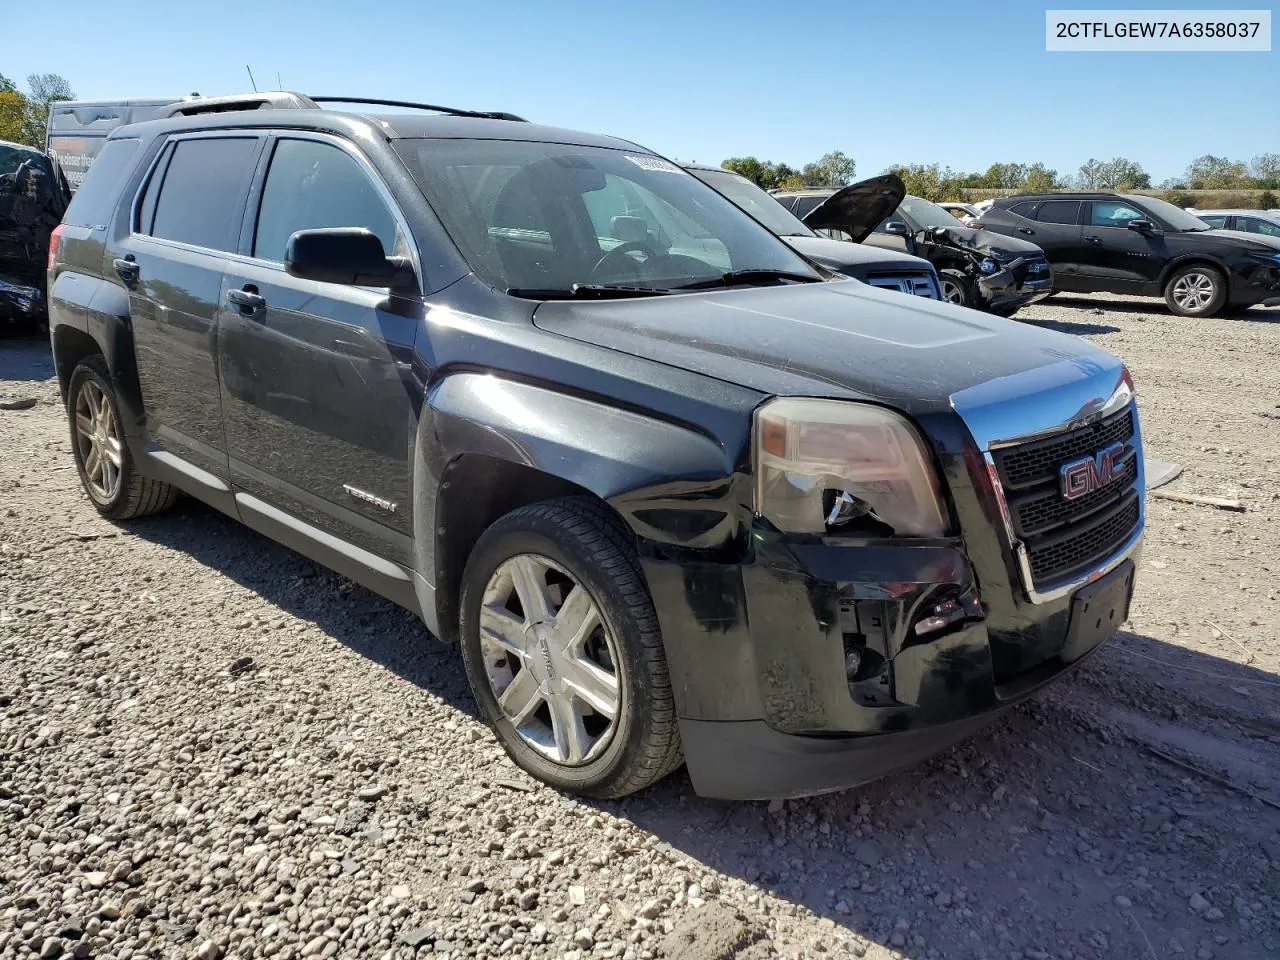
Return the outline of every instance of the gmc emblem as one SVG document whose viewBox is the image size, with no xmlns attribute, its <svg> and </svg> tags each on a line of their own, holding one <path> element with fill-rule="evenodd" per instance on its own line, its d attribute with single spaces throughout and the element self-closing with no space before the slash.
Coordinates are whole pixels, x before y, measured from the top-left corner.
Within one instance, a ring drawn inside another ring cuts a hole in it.
<svg viewBox="0 0 1280 960">
<path fill-rule="evenodd" d="M 1125 443 L 1117 443 L 1091 456 L 1087 456 L 1062 465 L 1059 472 L 1062 496 L 1067 500 L 1075 500 L 1108 485 L 1123 475 L 1126 467 L 1124 456 L 1127 450 Z"/>
</svg>

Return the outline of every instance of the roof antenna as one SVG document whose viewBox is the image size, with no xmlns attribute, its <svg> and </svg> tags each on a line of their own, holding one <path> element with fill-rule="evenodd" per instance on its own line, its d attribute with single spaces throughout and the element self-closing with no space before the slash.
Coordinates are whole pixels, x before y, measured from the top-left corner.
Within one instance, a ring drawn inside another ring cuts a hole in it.
<svg viewBox="0 0 1280 960">
<path fill-rule="evenodd" d="M 250 67 L 246 63 L 246 69 L 249 75 L 254 92 L 257 92 L 256 81 L 255 81 Z"/>
<path fill-rule="evenodd" d="M 278 87 L 276 88 L 283 91 L 283 86 L 279 72 L 277 72 L 277 81 Z"/>
</svg>

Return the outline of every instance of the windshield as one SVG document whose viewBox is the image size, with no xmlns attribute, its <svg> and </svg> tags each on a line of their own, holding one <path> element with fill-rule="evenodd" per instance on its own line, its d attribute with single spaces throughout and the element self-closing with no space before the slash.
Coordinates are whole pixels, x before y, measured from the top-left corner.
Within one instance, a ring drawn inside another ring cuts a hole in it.
<svg viewBox="0 0 1280 960">
<path fill-rule="evenodd" d="M 553 293 L 611 286 L 663 290 L 720 280 L 730 273 L 795 274 L 799 280 L 822 279 L 805 261 L 729 201 L 674 164 L 640 152 L 547 142 L 450 139 L 396 140 L 395 146 L 475 273 L 502 290 Z"/>
<path fill-rule="evenodd" d="M 921 198 L 907 195 L 898 207 L 897 214 L 903 214 L 911 221 L 916 229 L 926 229 L 939 226 L 948 227 L 955 227 L 958 219 L 939 205 Z M 896 218 L 896 214 L 887 219 L 892 220 Z"/>
<path fill-rule="evenodd" d="M 1151 197 L 1125 196 L 1125 199 L 1137 201 L 1151 213 L 1163 221 L 1166 227 L 1175 231 L 1199 231 L 1211 229 L 1210 225 L 1205 222 L 1198 217 L 1166 201 Z"/>
<path fill-rule="evenodd" d="M 780 236 L 814 236 L 813 232 L 773 197 L 746 178 L 728 171 L 695 169 L 689 172 L 725 196 L 741 209 L 760 222 L 772 232 Z"/>
</svg>

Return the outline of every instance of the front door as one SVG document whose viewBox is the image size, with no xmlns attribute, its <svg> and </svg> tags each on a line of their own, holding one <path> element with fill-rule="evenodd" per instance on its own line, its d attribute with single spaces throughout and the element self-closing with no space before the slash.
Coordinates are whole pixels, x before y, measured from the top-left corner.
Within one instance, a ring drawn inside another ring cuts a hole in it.
<svg viewBox="0 0 1280 960">
<path fill-rule="evenodd" d="M 1128 227 L 1131 220 L 1151 220 L 1150 216 L 1133 204 L 1123 200 L 1102 200 L 1089 202 L 1082 233 L 1080 276 L 1089 280 L 1092 289 L 1138 293 L 1146 285 L 1155 281 L 1168 257 L 1165 240 L 1162 234 L 1145 234 Z"/>
<path fill-rule="evenodd" d="M 244 234 L 239 255 L 228 264 L 221 293 L 220 350 L 224 412 L 232 482 L 241 490 L 382 557 L 407 564 L 411 560 L 409 466 L 418 411 L 411 376 L 412 349 L 418 319 L 389 300 L 385 290 L 292 278 L 282 266 L 289 235 L 298 230 L 331 227 L 365 227 L 381 238 L 387 254 L 408 252 L 405 233 L 376 174 L 351 146 L 334 138 L 289 135 L 272 140 Z"/>
<path fill-rule="evenodd" d="M 129 233 L 110 249 L 114 268 L 129 291 L 134 348 L 141 392 L 145 400 L 148 439 L 164 450 L 225 480 L 227 469 L 216 358 L 216 319 L 227 252 L 235 250 L 249 181 L 264 138 L 242 134 L 235 136 L 182 137 L 168 143 L 151 172 Z"/>
</svg>

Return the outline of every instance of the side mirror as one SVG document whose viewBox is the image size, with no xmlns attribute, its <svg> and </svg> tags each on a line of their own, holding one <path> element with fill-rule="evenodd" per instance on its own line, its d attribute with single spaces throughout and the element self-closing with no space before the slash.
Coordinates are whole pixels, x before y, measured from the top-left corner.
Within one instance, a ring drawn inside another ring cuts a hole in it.
<svg viewBox="0 0 1280 960">
<path fill-rule="evenodd" d="M 387 256 L 379 238 L 366 228 L 343 227 L 296 231 L 291 235 L 286 247 L 284 262 L 286 270 L 291 276 L 328 283 L 391 288 L 405 287 L 411 282 L 412 270 L 403 258 L 391 258 Z"/>
<path fill-rule="evenodd" d="M 911 233 L 910 229 L 906 223 L 899 221 L 891 221 L 886 224 L 885 229 L 886 233 L 901 236 L 909 236 Z"/>
<path fill-rule="evenodd" d="M 1152 221 L 1145 219 L 1136 219 L 1128 221 L 1127 228 L 1145 234 L 1159 232 L 1158 228 Z"/>
</svg>

